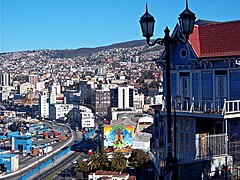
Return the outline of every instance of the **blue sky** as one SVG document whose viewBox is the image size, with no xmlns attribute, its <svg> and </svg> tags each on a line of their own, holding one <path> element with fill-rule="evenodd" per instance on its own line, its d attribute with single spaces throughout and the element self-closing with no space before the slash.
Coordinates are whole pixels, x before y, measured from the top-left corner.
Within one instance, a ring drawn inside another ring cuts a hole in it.
<svg viewBox="0 0 240 180">
<path fill-rule="evenodd" d="M 178 20 L 178 16 L 185 8 L 185 0 L 0 0 L 0 52 L 6 52 L 37 49 L 71 49 L 83 47 L 94 47 L 132 40 L 142 39 L 139 23 L 139 18 L 145 13 L 145 4 L 148 3 L 149 11 L 155 18 L 156 21 L 154 37 L 158 37 L 163 36 L 163 31 L 166 25 L 172 30 Z M 204 19 L 216 21 L 228 21 L 240 19 L 240 0 L 189 0 L 189 7 L 196 15 L 198 19 Z"/>
</svg>

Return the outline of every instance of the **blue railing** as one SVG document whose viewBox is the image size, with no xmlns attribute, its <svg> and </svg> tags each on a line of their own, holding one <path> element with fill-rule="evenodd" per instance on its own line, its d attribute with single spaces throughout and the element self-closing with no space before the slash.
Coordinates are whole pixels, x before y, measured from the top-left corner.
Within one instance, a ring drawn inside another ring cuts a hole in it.
<svg viewBox="0 0 240 180">
<path fill-rule="evenodd" d="M 59 153 L 55 155 L 55 156 L 43 163 L 38 166 L 31 171 L 24 175 L 19 178 L 18 180 L 25 180 L 29 178 L 35 174 L 36 173 L 42 171 L 40 170 L 52 163 L 57 159 L 64 155 L 71 150 L 71 147 L 69 147 L 67 148 L 64 150 L 63 150 Z M 95 129 L 91 131 L 86 135 L 83 137 L 86 139 L 87 139 L 95 133 L 96 129 Z M 76 144 L 82 141 L 82 139 L 79 140 L 79 141 L 74 144 Z"/>
<path fill-rule="evenodd" d="M 57 159 L 64 155 L 65 154 L 70 151 L 70 147 L 67 148 L 56 155 L 50 159 L 43 163 L 38 166 L 31 171 L 19 178 L 18 180 L 25 180 L 29 178 L 35 174 L 35 173 L 40 172 L 40 170 L 52 163 Z"/>
</svg>

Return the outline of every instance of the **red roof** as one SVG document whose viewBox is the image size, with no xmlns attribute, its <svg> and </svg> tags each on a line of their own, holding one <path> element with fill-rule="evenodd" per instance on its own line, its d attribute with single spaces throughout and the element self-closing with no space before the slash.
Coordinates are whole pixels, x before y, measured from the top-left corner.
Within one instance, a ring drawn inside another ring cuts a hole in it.
<svg viewBox="0 0 240 180">
<path fill-rule="evenodd" d="M 192 35 L 190 35 L 189 41 L 196 53 L 199 58 L 216 57 L 221 57 L 240 56 L 240 21 L 231 21 L 229 22 L 204 24 L 199 23 L 199 25 L 195 25 L 194 30 Z"/>
<path fill-rule="evenodd" d="M 110 175 L 118 176 L 122 176 L 120 177 L 125 176 L 129 175 L 127 174 L 129 173 L 123 173 L 120 171 L 113 171 L 101 170 L 97 170 L 95 173 L 97 175 L 109 175 L 112 176 Z M 93 174 L 93 173 L 89 173 L 92 174 Z"/>
</svg>

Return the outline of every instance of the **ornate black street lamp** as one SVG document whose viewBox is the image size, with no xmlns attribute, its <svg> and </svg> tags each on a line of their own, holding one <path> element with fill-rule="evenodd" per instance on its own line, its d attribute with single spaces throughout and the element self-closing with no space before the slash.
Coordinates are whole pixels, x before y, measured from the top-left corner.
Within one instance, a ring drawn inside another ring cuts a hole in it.
<svg viewBox="0 0 240 180">
<path fill-rule="evenodd" d="M 196 16 L 195 18 L 195 14 L 188 9 L 188 3 L 186 0 L 186 8 L 179 16 L 179 24 L 181 31 L 185 36 L 185 40 L 184 40 L 177 38 L 177 39 L 170 37 L 169 32 L 170 34 L 170 31 L 167 26 L 164 31 L 165 33 L 164 38 L 157 38 L 152 44 L 150 40 L 150 39 L 153 35 L 154 29 L 154 25 L 155 21 L 153 16 L 148 13 L 148 9 L 146 4 L 146 11 L 144 15 L 140 18 L 140 23 L 142 31 L 143 36 L 146 37 L 149 46 L 153 46 L 157 44 L 166 46 L 165 47 L 166 63 L 166 86 L 167 114 L 167 123 L 168 131 L 167 135 L 168 139 L 168 155 L 166 159 L 166 168 L 167 172 L 176 170 L 176 167 L 174 167 L 174 158 L 177 159 L 176 154 L 175 152 L 175 157 L 173 158 L 171 146 L 172 146 L 171 129 L 172 129 L 171 120 L 171 96 L 170 65 L 170 47 L 172 43 L 176 42 L 187 43 L 188 41 L 189 35 L 192 34 L 195 22 Z M 176 148 L 174 151 L 176 152 Z"/>
</svg>

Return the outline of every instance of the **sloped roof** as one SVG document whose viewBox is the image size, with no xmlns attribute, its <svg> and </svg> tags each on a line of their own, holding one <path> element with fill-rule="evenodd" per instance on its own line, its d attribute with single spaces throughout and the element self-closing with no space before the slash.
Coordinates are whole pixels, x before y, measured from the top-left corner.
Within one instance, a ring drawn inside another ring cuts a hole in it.
<svg viewBox="0 0 240 180">
<path fill-rule="evenodd" d="M 192 46 L 192 47 L 199 58 L 218 57 L 240 56 L 240 20 L 236 21 L 223 22 L 221 23 L 209 21 L 200 20 L 196 22 L 196 24 L 194 28 L 193 34 L 190 35 L 189 41 Z"/>
<path fill-rule="evenodd" d="M 111 121 L 111 125 L 118 126 L 136 126 L 137 124 L 137 123 L 129 119 L 124 119 L 122 120 L 113 120 Z"/>
</svg>

